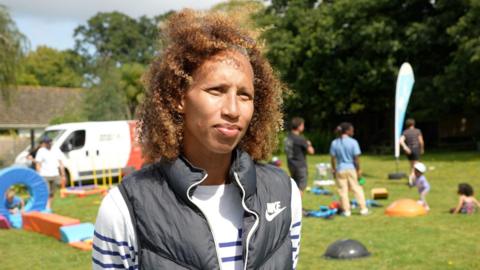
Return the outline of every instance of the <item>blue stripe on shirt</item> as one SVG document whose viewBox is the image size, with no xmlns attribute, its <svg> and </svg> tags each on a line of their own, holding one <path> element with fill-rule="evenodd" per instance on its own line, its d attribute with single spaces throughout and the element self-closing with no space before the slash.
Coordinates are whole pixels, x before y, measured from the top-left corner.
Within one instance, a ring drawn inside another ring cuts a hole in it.
<svg viewBox="0 0 480 270">
<path fill-rule="evenodd" d="M 240 241 L 235 241 L 233 242 L 229 242 L 219 243 L 219 247 L 222 248 L 236 246 L 242 246 L 242 242 Z"/>
<path fill-rule="evenodd" d="M 99 261 L 94 258 L 92 258 L 93 262 L 98 265 L 102 267 L 103 268 L 108 268 L 121 269 L 125 269 L 125 266 L 122 264 L 109 264 L 103 263 Z M 129 270 L 133 270 L 138 269 L 138 265 L 136 265 L 128 268 Z"/>
<path fill-rule="evenodd" d="M 298 222 L 292 225 L 292 228 L 296 227 L 301 225 L 301 221 Z"/>
<path fill-rule="evenodd" d="M 94 231 L 94 236 L 103 241 L 109 242 L 115 244 L 119 246 L 125 246 L 129 248 L 129 250 L 134 251 L 134 247 L 133 246 L 129 246 L 128 242 L 124 241 L 118 241 L 114 239 L 110 238 L 107 237 L 100 234 L 96 231 Z"/>
<path fill-rule="evenodd" d="M 100 253 L 100 254 L 107 255 L 118 256 L 123 260 L 129 259 L 131 258 L 133 260 L 131 261 L 135 262 L 135 258 L 132 258 L 131 257 L 130 255 L 131 254 L 122 255 L 118 252 L 114 251 L 104 250 L 95 245 L 93 245 L 93 249 Z"/>
<path fill-rule="evenodd" d="M 243 259 L 242 255 L 238 255 L 240 256 L 226 257 L 222 258 L 222 262 L 226 262 L 239 261 Z"/>
<path fill-rule="evenodd" d="M 299 239 L 300 237 L 300 235 L 290 235 L 291 239 Z"/>
</svg>

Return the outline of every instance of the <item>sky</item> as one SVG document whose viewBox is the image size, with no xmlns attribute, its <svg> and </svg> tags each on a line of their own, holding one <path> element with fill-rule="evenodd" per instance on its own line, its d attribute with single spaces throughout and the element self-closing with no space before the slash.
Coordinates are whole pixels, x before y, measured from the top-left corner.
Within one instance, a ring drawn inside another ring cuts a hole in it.
<svg viewBox="0 0 480 270">
<path fill-rule="evenodd" d="M 5 5 L 20 31 L 26 36 L 30 42 L 30 47 L 33 51 L 38 45 L 46 45 L 61 50 L 73 48 L 74 44 L 73 33 L 75 28 L 81 24 L 85 24 L 87 20 L 98 12 L 105 12 L 118 11 L 126 14 L 134 18 L 144 15 L 151 17 L 164 13 L 170 10 L 178 10 L 182 8 L 207 9 L 218 3 L 223 2 L 222 0 L 114 0 L 0 0 L 0 4 Z"/>
</svg>

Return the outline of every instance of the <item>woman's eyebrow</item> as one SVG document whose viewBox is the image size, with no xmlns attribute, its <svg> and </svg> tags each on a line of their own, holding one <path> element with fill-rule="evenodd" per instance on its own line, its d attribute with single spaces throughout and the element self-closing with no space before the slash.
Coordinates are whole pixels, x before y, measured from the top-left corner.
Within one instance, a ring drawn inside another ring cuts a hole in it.
<svg viewBox="0 0 480 270">
<path fill-rule="evenodd" d="M 223 88 L 221 89 L 225 88 L 228 88 L 229 86 L 228 84 L 224 83 L 213 83 L 209 82 L 205 84 L 205 88 Z"/>
</svg>

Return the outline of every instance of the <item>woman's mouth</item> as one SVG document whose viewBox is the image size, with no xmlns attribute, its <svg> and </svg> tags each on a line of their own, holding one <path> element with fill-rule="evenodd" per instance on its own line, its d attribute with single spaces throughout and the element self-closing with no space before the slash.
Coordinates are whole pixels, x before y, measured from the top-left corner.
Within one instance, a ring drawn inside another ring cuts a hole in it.
<svg viewBox="0 0 480 270">
<path fill-rule="evenodd" d="M 238 133 L 239 135 L 241 129 L 239 126 L 235 125 L 216 125 L 215 128 L 218 132 L 222 134 L 223 136 L 231 138 L 238 136 Z"/>
</svg>

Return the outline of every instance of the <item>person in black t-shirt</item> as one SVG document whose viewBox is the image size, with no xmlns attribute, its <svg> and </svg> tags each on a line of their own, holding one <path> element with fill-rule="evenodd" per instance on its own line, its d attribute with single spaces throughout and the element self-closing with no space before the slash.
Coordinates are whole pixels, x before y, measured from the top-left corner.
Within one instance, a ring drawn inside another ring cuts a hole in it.
<svg viewBox="0 0 480 270">
<path fill-rule="evenodd" d="M 291 177 L 292 177 L 297 184 L 302 194 L 305 189 L 307 185 L 308 176 L 308 172 L 306 160 L 306 154 L 314 154 L 314 149 L 310 141 L 306 140 L 301 134 L 303 133 L 304 129 L 304 119 L 298 117 L 294 117 L 291 121 L 291 131 L 285 139 L 285 150 L 287 157 L 287 162 Z"/>
<path fill-rule="evenodd" d="M 415 120 L 410 118 L 406 120 L 406 128 L 400 138 L 400 144 L 410 162 L 410 166 L 411 170 L 409 180 L 409 184 L 411 184 L 415 176 L 414 173 L 414 165 L 420 161 L 420 157 L 424 152 L 424 142 L 423 138 L 422 133 L 419 129 L 415 128 Z"/>
</svg>

